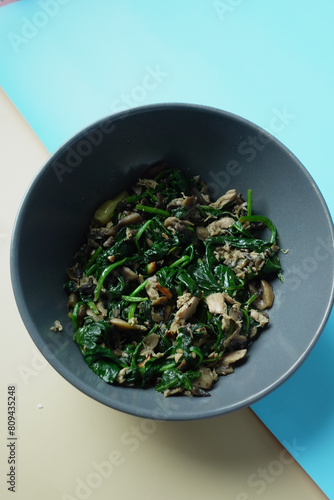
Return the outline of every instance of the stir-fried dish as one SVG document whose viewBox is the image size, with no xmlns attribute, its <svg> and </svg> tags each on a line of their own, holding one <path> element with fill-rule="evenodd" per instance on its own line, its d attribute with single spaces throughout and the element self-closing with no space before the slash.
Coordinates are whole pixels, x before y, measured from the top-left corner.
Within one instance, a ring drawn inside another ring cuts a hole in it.
<svg viewBox="0 0 334 500">
<path fill-rule="evenodd" d="M 243 363 L 252 340 L 267 326 L 269 320 L 266 310 L 274 304 L 274 294 L 270 281 L 272 277 L 281 276 L 276 229 L 272 221 L 264 216 L 252 214 L 252 191 L 248 190 L 246 200 L 234 189 L 229 190 L 215 201 L 211 200 L 208 188 L 200 178 L 162 164 L 153 167 L 130 188 L 104 203 L 96 211 L 88 229 L 87 239 L 76 255 L 74 265 L 67 270 L 68 279 L 64 286 L 69 295 L 69 309 L 75 331 L 74 338 L 88 366 L 107 383 L 143 388 L 152 387 L 166 396 L 181 394 L 191 396 L 207 396 L 220 375 L 232 374 L 235 364 Z M 266 228 L 267 239 L 260 238 Z"/>
</svg>

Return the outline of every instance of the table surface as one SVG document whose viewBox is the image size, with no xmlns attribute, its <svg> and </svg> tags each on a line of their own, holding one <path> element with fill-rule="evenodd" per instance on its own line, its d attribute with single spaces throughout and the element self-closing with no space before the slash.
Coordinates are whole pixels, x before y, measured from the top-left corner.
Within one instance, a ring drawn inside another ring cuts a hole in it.
<svg viewBox="0 0 334 500">
<path fill-rule="evenodd" d="M 313 481 L 249 408 L 209 420 L 186 422 L 156 422 L 122 414 L 90 399 L 67 383 L 44 359 L 31 340 L 20 318 L 11 289 L 9 267 L 10 235 L 19 204 L 31 180 L 49 155 L 46 149 L 3 91 L 0 91 L 0 152 L 2 173 L 1 192 L 0 258 L 1 274 L 0 295 L 3 340 L 0 355 L 1 384 L 0 393 L 0 427 L 2 436 L 7 432 L 7 386 L 15 384 L 17 401 L 16 482 L 16 498 L 20 500 L 55 499 L 69 500 L 89 498 L 103 500 L 112 494 L 121 494 L 123 498 L 169 499 L 172 493 L 182 497 L 201 500 L 207 496 L 225 499 L 246 500 L 259 497 L 280 500 L 284 498 L 321 500 L 327 498 Z M 13 498 L 5 483 L 9 468 L 6 441 L 2 437 L 0 454 L 1 499 Z"/>
</svg>

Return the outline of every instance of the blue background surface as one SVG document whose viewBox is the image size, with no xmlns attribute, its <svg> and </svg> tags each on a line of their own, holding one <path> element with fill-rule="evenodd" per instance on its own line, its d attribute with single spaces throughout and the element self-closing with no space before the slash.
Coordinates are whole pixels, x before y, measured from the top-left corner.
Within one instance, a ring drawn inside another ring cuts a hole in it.
<svg viewBox="0 0 334 500">
<path fill-rule="evenodd" d="M 334 4 L 331 0 L 314 1 L 308 0 L 221 0 L 171 0 L 167 2 L 124 0 L 21 0 L 0 8 L 0 84 L 51 153 L 71 136 L 90 123 L 115 111 L 140 105 L 161 102 L 187 102 L 214 106 L 240 115 L 258 124 L 282 141 L 302 162 L 314 178 L 333 214 L 333 166 L 334 66 L 333 62 L 334 34 L 333 26 Z M 330 498 L 334 498 L 334 485 L 329 471 L 334 469 L 334 403 L 332 382 L 334 378 L 334 317 L 332 313 L 319 342 L 300 369 L 278 389 L 252 407 L 256 413 L 299 462 Z"/>
</svg>

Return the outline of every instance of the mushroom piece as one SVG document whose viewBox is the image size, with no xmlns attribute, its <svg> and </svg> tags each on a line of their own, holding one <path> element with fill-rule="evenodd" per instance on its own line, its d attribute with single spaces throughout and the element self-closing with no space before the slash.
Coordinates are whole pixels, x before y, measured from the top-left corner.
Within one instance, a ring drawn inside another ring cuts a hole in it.
<svg viewBox="0 0 334 500">
<path fill-rule="evenodd" d="M 181 221 L 179 218 L 172 216 L 168 217 L 167 217 L 164 222 L 164 226 L 169 229 L 173 229 L 179 231 L 185 229 L 185 227 L 182 223 L 186 221 Z"/>
<path fill-rule="evenodd" d="M 196 198 L 198 203 L 201 205 L 208 205 L 210 200 L 208 195 L 199 191 L 195 186 L 194 188 L 193 186 L 192 191 Z"/>
<path fill-rule="evenodd" d="M 120 330 L 137 330 L 144 331 L 148 329 L 143 325 L 129 323 L 124 320 L 120 318 L 112 318 L 111 320 L 110 318 L 110 323 Z"/>
<path fill-rule="evenodd" d="M 142 355 L 147 356 L 150 354 L 152 354 L 155 348 L 158 344 L 160 339 L 159 335 L 155 333 L 151 333 L 146 337 L 145 338 L 143 342 L 143 348 L 141 352 Z"/>
<path fill-rule="evenodd" d="M 129 367 L 123 367 L 118 373 L 116 377 L 116 381 L 120 384 L 124 384 L 124 383 L 126 380 L 125 376 L 127 372 L 129 369 Z"/>
<path fill-rule="evenodd" d="M 234 371 L 233 367 L 231 365 L 244 358 L 247 352 L 247 349 L 241 349 L 226 354 L 222 357 L 219 363 L 219 364 L 215 369 L 218 375 L 227 375 L 233 373 Z"/>
<path fill-rule="evenodd" d="M 254 309 L 251 309 L 250 312 L 250 316 L 258 323 L 261 328 L 266 325 L 269 321 L 268 316 L 265 314 L 258 311 Z"/>
<path fill-rule="evenodd" d="M 80 299 L 79 300 L 79 295 L 75 292 L 71 292 L 68 299 L 68 307 L 73 309 L 75 305 Z"/>
<path fill-rule="evenodd" d="M 148 188 L 150 188 L 155 189 L 158 184 L 158 182 L 153 179 L 144 178 L 140 178 L 137 183 L 137 185 L 142 186 Z"/>
<path fill-rule="evenodd" d="M 215 381 L 219 378 L 215 370 L 211 370 L 210 368 L 206 367 L 202 367 L 199 369 L 200 375 L 198 378 L 194 380 L 193 385 L 196 387 L 207 390 L 210 390 Z"/>
<path fill-rule="evenodd" d="M 164 397 L 167 397 L 182 393 L 184 392 L 184 388 L 181 386 L 177 386 L 177 387 L 166 389 L 163 394 L 164 394 Z"/>
<path fill-rule="evenodd" d="M 59 320 L 57 320 L 55 321 L 53 326 L 51 326 L 50 330 L 55 332 L 59 332 L 63 330 L 63 327 Z"/>
<path fill-rule="evenodd" d="M 120 219 L 120 220 L 117 225 L 117 229 L 119 229 L 127 225 L 137 224 L 143 221 L 142 217 L 139 213 L 135 212 L 133 212 Z"/>
<path fill-rule="evenodd" d="M 274 295 L 273 290 L 271 284 L 264 280 L 260 280 L 260 294 L 259 298 L 254 301 L 254 305 L 258 308 L 256 309 L 263 310 L 269 308 L 273 305 L 274 301 Z"/>
<path fill-rule="evenodd" d="M 210 393 L 202 388 L 195 386 L 193 386 L 192 392 L 191 390 L 192 395 L 199 397 L 209 397 L 211 396 Z"/>
<path fill-rule="evenodd" d="M 224 195 L 219 198 L 214 202 L 210 203 L 210 207 L 211 206 L 215 208 L 222 208 L 236 199 L 237 195 L 236 189 L 232 189 L 227 191 Z"/>
<path fill-rule="evenodd" d="M 186 225 L 193 225 L 190 221 L 184 220 L 180 220 L 179 218 L 172 216 L 166 218 L 164 222 L 164 226 L 172 232 L 178 231 L 176 232 L 182 233 L 188 236 L 188 237 L 192 237 L 192 233 L 188 226 Z"/>
<path fill-rule="evenodd" d="M 167 208 L 168 209 L 172 207 L 176 207 L 183 206 L 189 208 L 195 205 L 197 201 L 195 197 L 193 196 L 186 196 L 182 198 L 176 198 L 172 200 L 172 201 L 168 203 Z"/>
<path fill-rule="evenodd" d="M 239 350 L 233 351 L 229 353 L 223 355 L 221 359 L 223 364 L 228 366 L 242 359 L 246 355 L 247 351 L 247 349 L 241 349 Z"/>
<path fill-rule="evenodd" d="M 224 230 L 230 228 L 235 222 L 235 220 L 231 217 L 224 217 L 220 219 L 209 224 L 206 228 L 208 232 L 210 237 L 213 236 L 219 235 L 225 232 L 224 231 Z"/>
<path fill-rule="evenodd" d="M 121 270 L 122 272 L 123 277 L 127 280 L 130 281 L 138 280 L 139 279 L 139 275 L 133 271 L 133 270 L 126 266 L 123 266 Z"/>
<path fill-rule="evenodd" d="M 197 226 L 196 229 L 196 233 L 199 240 L 203 241 L 209 237 L 209 232 L 207 228 L 208 227 L 201 226 Z"/>
</svg>

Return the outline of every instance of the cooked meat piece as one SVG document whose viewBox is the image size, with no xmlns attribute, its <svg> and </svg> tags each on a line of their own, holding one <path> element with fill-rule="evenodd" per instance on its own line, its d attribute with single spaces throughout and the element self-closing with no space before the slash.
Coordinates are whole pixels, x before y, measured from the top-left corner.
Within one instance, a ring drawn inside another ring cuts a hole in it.
<svg viewBox="0 0 334 500">
<path fill-rule="evenodd" d="M 189 294 L 187 294 L 187 299 L 176 312 L 174 319 L 171 325 L 170 330 L 172 333 L 176 333 L 181 327 L 185 325 L 187 319 L 189 319 L 195 312 L 199 302 L 200 298 L 192 296 Z"/>
<path fill-rule="evenodd" d="M 156 287 L 158 282 L 157 283 L 157 279 L 156 275 L 152 276 L 153 277 L 148 278 L 147 283 L 145 287 L 146 292 L 153 304 L 154 301 L 159 299 L 159 293 Z"/>
<path fill-rule="evenodd" d="M 225 301 L 224 294 L 222 293 L 215 293 L 206 297 L 206 301 L 210 312 L 214 314 L 226 314 L 227 312 L 227 305 Z"/>
</svg>

